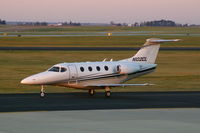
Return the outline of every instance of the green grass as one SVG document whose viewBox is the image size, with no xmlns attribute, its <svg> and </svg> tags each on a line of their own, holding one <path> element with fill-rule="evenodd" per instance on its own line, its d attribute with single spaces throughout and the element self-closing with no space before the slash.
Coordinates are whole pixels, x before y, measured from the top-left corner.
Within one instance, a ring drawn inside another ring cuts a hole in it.
<svg viewBox="0 0 200 133">
<path fill-rule="evenodd" d="M 151 36 L 110 36 L 112 37 L 104 36 L 86 36 L 66 37 L 1 37 L 0 40 L 0 47 L 4 47 L 2 46 L 8 47 L 17 46 L 15 47 L 20 47 L 24 46 L 29 47 L 138 47 L 142 46 L 147 38 L 155 37 L 158 38 L 162 38 L 166 39 L 177 38 L 182 39 L 182 41 L 174 43 L 168 43 L 163 46 L 167 47 L 171 47 L 175 46 L 182 47 L 192 47 L 197 46 L 195 47 L 200 47 L 200 36 L 174 36 L 176 37 L 170 36 L 165 36 L 153 35 Z"/>
<path fill-rule="evenodd" d="M 22 37 L 0 37 L 0 47 L 6 46 L 4 47 L 11 46 L 20 47 L 24 46 L 29 47 L 83 47 L 133 47 L 140 47 L 144 43 L 146 38 L 162 38 L 166 39 L 173 38 L 178 38 L 183 40 L 181 42 L 173 43 L 169 43 L 166 47 L 170 46 L 191 47 L 200 47 L 200 35 L 195 36 L 191 35 L 192 36 L 186 34 L 200 34 L 200 27 L 127 27 L 105 26 L 67 26 L 63 27 L 35 26 L 1 26 L 0 29 L 1 34 L 7 33 L 16 35 L 18 34 L 22 34 Z M 27 34 L 42 35 L 54 35 L 73 34 L 84 35 L 91 34 L 97 36 L 81 36 L 49 37 L 23 37 Z M 145 35 L 135 36 L 127 36 L 127 33 L 132 34 L 138 34 L 137 32 Z M 119 36 L 98 36 L 101 35 L 107 35 L 110 31 L 115 35 Z M 182 34 L 180 35 L 166 35 L 168 34 Z M 130 33 L 135 31 L 136 33 Z"/>
<path fill-rule="evenodd" d="M 39 92 L 40 86 L 22 85 L 19 83 L 21 79 L 36 73 L 43 71 L 47 69 L 53 65 L 62 62 L 69 62 L 92 61 L 101 61 L 105 58 L 112 58 L 115 60 L 126 58 L 131 56 L 137 51 L 122 51 L 118 52 L 114 51 L 80 51 L 45 51 L 0 51 L 0 64 L 1 68 L 0 81 L 0 93 L 28 93 Z M 114 87 L 113 91 L 200 91 L 200 81 L 199 83 L 200 75 L 200 66 L 199 62 L 200 56 L 200 51 L 190 51 L 192 52 L 184 51 L 160 51 L 157 62 L 158 66 L 157 70 L 154 73 L 134 79 L 127 83 L 152 83 L 157 84 L 153 86 L 139 87 L 115 88 Z M 47 92 L 60 92 L 79 91 L 62 87 L 47 86 Z"/>
<path fill-rule="evenodd" d="M 166 33 L 200 33 L 200 27 L 132 27 L 114 26 L 63 26 L 59 27 L 51 26 L 1 26 L 0 28 L 0 32 L 38 32 L 43 32 L 47 33 L 52 32 L 60 33 L 67 32 L 115 32 L 140 31 L 160 31 Z"/>
</svg>

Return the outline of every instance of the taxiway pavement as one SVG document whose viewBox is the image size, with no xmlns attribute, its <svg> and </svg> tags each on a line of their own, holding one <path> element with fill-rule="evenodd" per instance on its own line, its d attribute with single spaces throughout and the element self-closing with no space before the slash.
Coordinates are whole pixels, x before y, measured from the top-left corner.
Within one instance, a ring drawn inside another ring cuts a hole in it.
<svg viewBox="0 0 200 133">
<path fill-rule="evenodd" d="M 29 111 L 46 111 L 79 110 L 96 110 L 101 109 L 105 110 L 114 109 L 132 109 L 165 108 L 200 108 L 200 92 L 113 92 L 111 98 L 105 98 L 103 93 L 97 93 L 92 97 L 87 94 L 87 92 L 82 92 L 80 93 L 77 92 L 73 93 L 55 93 L 47 94 L 45 98 L 40 98 L 38 94 L 0 94 L 0 112 L 6 112 Z"/>
</svg>

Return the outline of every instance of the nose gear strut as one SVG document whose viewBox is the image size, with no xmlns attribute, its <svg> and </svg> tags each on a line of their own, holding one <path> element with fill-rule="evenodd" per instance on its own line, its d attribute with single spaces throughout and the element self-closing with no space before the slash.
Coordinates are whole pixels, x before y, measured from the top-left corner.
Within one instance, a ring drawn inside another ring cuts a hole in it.
<svg viewBox="0 0 200 133">
<path fill-rule="evenodd" d="M 40 97 L 43 98 L 45 97 L 45 92 L 44 85 L 41 85 L 41 90 Z"/>
</svg>

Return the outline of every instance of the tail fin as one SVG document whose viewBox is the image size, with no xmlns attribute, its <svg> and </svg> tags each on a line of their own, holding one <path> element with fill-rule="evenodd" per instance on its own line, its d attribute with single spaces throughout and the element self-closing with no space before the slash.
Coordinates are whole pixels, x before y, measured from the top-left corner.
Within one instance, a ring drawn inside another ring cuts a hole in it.
<svg viewBox="0 0 200 133">
<path fill-rule="evenodd" d="M 180 40 L 178 39 L 167 40 L 163 39 L 151 38 L 152 39 L 147 39 L 146 42 L 140 50 L 132 57 L 128 59 L 122 60 L 124 61 L 128 61 L 133 62 L 131 61 L 137 62 L 141 62 L 154 64 L 156 60 L 157 55 L 160 47 L 160 44 L 164 42 L 175 42 Z"/>
</svg>

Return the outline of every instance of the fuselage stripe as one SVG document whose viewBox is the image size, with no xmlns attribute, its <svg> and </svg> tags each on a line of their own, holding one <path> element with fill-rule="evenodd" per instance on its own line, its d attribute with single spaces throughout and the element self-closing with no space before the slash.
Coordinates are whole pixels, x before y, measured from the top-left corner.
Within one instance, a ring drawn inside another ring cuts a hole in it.
<svg viewBox="0 0 200 133">
<path fill-rule="evenodd" d="M 75 80 L 82 80 L 80 81 L 85 80 L 89 80 L 103 78 L 113 77 L 118 76 L 127 75 L 131 75 L 140 73 L 152 70 L 156 69 L 156 67 L 154 67 L 149 69 L 148 69 L 136 72 L 128 74 L 117 74 L 119 73 L 115 74 L 117 73 L 113 74 L 109 74 L 97 76 L 95 76 L 87 78 L 79 78 Z M 88 74 L 88 76 L 89 76 L 89 75 Z"/>
</svg>

